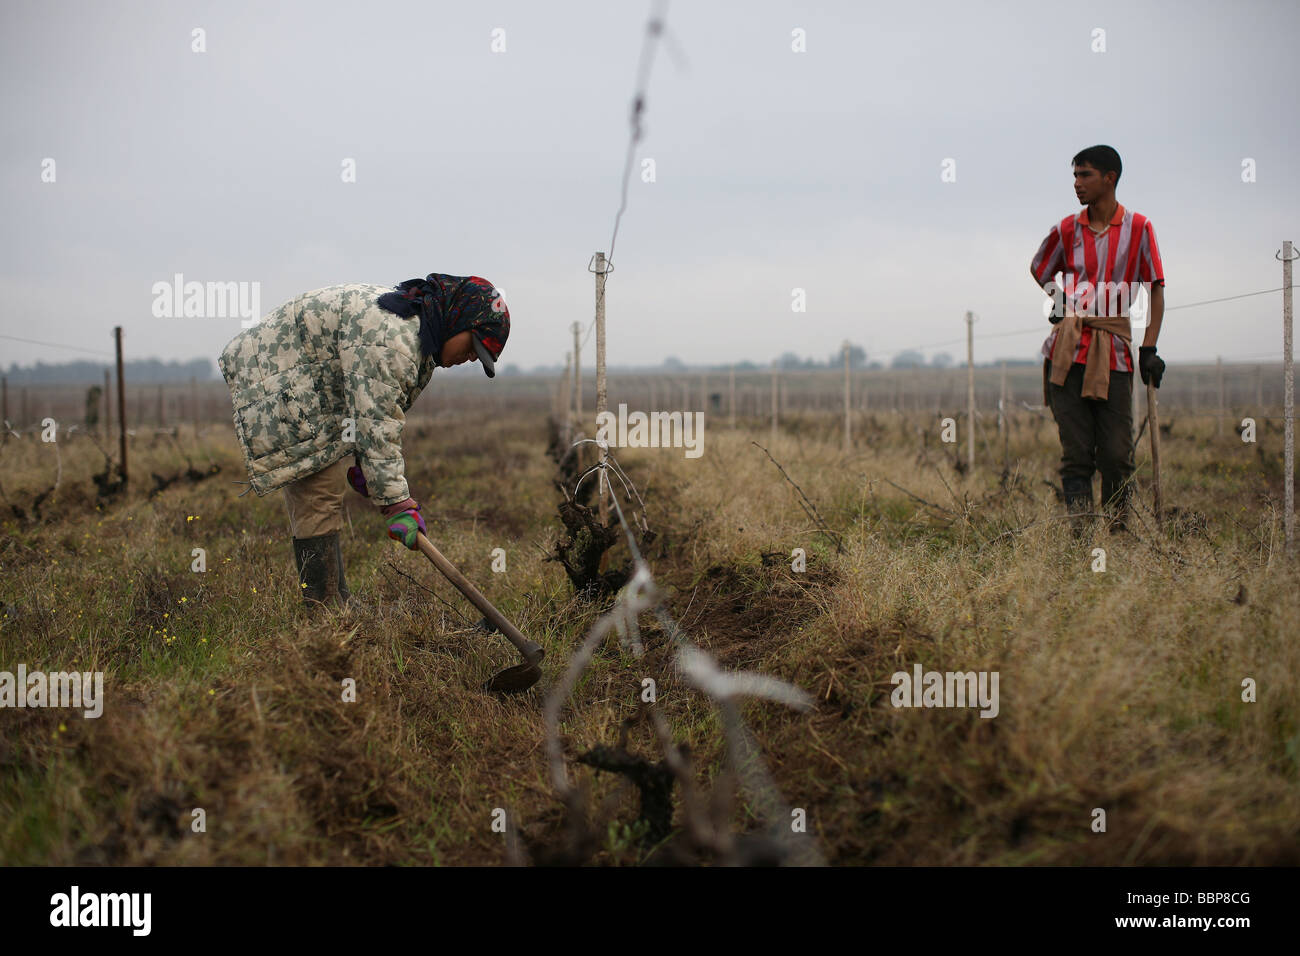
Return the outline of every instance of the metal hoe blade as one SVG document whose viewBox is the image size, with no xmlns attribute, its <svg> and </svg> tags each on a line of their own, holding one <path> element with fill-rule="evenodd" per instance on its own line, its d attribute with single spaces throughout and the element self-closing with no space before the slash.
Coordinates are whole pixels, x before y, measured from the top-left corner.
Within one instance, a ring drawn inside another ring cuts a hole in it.
<svg viewBox="0 0 1300 956">
<path fill-rule="evenodd" d="M 522 693 L 536 684 L 541 676 L 541 669 L 536 663 L 524 662 L 507 668 L 499 672 L 484 684 L 484 689 L 490 692 L 503 693 Z"/>
</svg>

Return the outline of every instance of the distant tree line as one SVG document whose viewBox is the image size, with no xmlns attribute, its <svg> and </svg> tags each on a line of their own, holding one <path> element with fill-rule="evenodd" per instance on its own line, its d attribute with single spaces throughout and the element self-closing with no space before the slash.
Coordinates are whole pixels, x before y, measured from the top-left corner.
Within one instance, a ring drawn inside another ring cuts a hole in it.
<svg viewBox="0 0 1300 956">
<path fill-rule="evenodd" d="M 188 383 L 191 378 L 203 382 L 220 379 L 215 363 L 210 358 L 198 358 L 183 362 L 175 360 L 165 362 L 155 359 L 125 361 L 125 378 L 132 385 Z M 104 369 L 114 370 L 112 363 L 77 361 L 52 364 L 39 361 L 30 367 L 19 367 L 15 362 L 4 373 L 12 386 L 51 384 L 79 384 L 102 383 Z M 928 367 L 942 370 L 953 367 L 955 359 L 947 352 L 937 353 L 927 362 L 922 353 L 915 350 L 906 350 L 895 355 L 888 363 L 888 368 L 899 369 Z M 786 352 L 776 360 L 777 367 L 787 371 L 843 369 L 843 353 L 838 351 L 823 361 Z M 732 365 L 692 366 L 671 355 L 658 366 L 660 370 L 676 373 L 698 370 L 727 371 Z M 850 368 L 857 370 L 880 370 L 887 366 L 880 360 L 868 360 L 868 355 L 861 346 L 850 345 Z M 1031 359 L 996 359 L 976 366 L 997 366 L 1004 361 L 1008 367 L 1037 365 L 1039 361 Z M 772 365 L 741 360 L 733 365 L 737 372 L 769 371 Z M 553 365 L 532 367 L 531 374 L 563 374 L 564 366 Z M 501 374 L 508 376 L 524 374 L 520 366 L 509 364 L 501 367 Z M 650 372 L 654 367 L 631 367 L 611 366 L 609 371 Z"/>
<path fill-rule="evenodd" d="M 781 370 L 835 370 L 843 368 L 843 353 L 838 351 L 830 355 L 825 362 L 809 357 L 802 358 L 794 352 L 785 352 L 774 362 Z M 904 350 L 893 357 L 888 367 L 895 369 L 928 367 L 938 369 L 954 368 L 954 357 L 946 352 L 939 352 L 932 356 L 928 363 L 922 353 L 916 350 Z M 850 345 L 849 365 L 851 369 L 879 370 L 887 366 L 880 360 L 868 361 L 868 356 L 864 349 L 856 345 Z M 997 366 L 1004 362 L 1009 367 L 1038 365 L 1040 361 L 1032 359 L 998 359 L 983 363 L 976 362 L 977 366 Z M 665 371 L 676 372 L 687 371 L 690 367 L 676 357 L 669 357 L 660 365 Z M 746 361 L 735 363 L 735 370 L 743 372 L 767 370 L 772 366 Z M 715 370 L 728 368 L 731 366 L 712 366 Z"/>
<path fill-rule="evenodd" d="M 608 366 L 611 373 L 647 374 L 657 371 L 675 374 L 706 371 L 723 374 L 732 368 L 739 372 L 771 371 L 772 363 L 757 363 L 747 360 L 729 364 L 689 365 L 676 357 L 669 357 L 657 366 Z M 920 351 L 906 350 L 895 355 L 887 366 L 893 369 L 922 368 L 945 369 L 964 366 L 964 362 L 957 366 L 952 356 L 946 352 L 935 354 L 928 363 Z M 843 366 L 843 353 L 837 353 L 824 362 L 787 352 L 776 360 L 777 367 L 784 370 L 841 370 Z M 854 345 L 849 353 L 851 369 L 883 370 L 886 366 L 881 360 L 867 360 L 866 352 Z M 1039 366 L 1042 360 L 1019 358 L 996 358 L 985 362 L 976 362 L 976 367 L 995 368 L 1005 363 L 1008 368 Z M 566 367 L 554 364 L 533 366 L 527 373 L 535 375 L 562 375 Z M 503 375 L 525 374 L 516 366 L 507 366 L 502 370 Z M 583 375 L 592 373 L 588 366 Z"/>
<path fill-rule="evenodd" d="M 130 360 L 124 362 L 124 375 L 128 385 L 186 383 L 192 378 L 200 382 L 209 381 L 217 377 L 215 364 L 210 358 L 198 358 L 183 362 L 175 360 L 166 362 L 156 359 Z M 11 385 L 71 384 L 102 383 L 104 370 L 114 371 L 114 363 L 80 361 L 52 364 L 39 361 L 30 367 L 20 367 L 14 362 L 5 373 Z"/>
</svg>

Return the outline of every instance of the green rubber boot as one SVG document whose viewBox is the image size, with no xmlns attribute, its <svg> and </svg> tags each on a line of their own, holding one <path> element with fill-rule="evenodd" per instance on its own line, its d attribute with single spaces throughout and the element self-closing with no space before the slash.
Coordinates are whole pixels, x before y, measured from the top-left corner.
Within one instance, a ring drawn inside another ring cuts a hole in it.
<svg viewBox="0 0 1300 956">
<path fill-rule="evenodd" d="M 334 549 L 337 568 L 337 586 L 340 602 L 344 604 L 351 602 L 357 603 L 349 590 L 345 579 L 344 564 L 341 548 L 341 540 L 339 534 L 334 534 Z"/>
<path fill-rule="evenodd" d="M 298 583 L 305 605 L 310 607 L 323 604 L 338 605 L 347 599 L 348 594 L 344 580 L 339 536 L 336 532 L 313 537 L 293 539 L 295 559 L 298 571 Z"/>
</svg>

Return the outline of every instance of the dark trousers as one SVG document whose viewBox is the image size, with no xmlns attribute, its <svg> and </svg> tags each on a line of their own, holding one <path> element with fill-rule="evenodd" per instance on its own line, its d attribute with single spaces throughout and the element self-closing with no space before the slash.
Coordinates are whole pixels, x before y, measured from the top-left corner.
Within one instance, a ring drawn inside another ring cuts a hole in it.
<svg viewBox="0 0 1300 956">
<path fill-rule="evenodd" d="M 1057 423 L 1062 449 L 1060 472 L 1063 490 L 1068 503 L 1092 502 L 1092 473 L 1100 470 L 1102 481 L 1101 491 L 1103 504 L 1126 505 L 1130 493 L 1129 482 L 1135 469 L 1134 447 L 1132 431 L 1132 372 L 1111 371 L 1107 401 L 1082 398 L 1083 363 L 1073 363 L 1063 386 L 1047 383 L 1051 410 Z"/>
</svg>

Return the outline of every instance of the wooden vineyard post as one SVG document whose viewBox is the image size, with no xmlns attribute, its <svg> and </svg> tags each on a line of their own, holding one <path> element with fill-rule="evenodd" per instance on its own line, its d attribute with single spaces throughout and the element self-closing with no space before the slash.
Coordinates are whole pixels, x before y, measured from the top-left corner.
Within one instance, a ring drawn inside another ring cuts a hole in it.
<svg viewBox="0 0 1300 956">
<path fill-rule="evenodd" d="M 847 455 L 851 448 L 851 376 L 850 355 L 851 347 L 847 339 L 843 344 L 843 370 L 844 376 L 843 393 L 844 415 L 843 440 L 843 451 Z"/>
<path fill-rule="evenodd" d="M 1283 355 L 1284 377 L 1284 521 L 1286 556 L 1293 559 L 1295 555 L 1294 528 L 1295 524 L 1294 501 L 1294 392 L 1292 278 L 1293 244 L 1288 240 L 1283 243 L 1282 255 L 1283 267 Z"/>
<path fill-rule="evenodd" d="M 119 469 L 122 482 L 125 487 L 128 474 L 126 420 L 126 405 L 124 385 L 124 372 L 122 334 L 122 326 L 117 326 L 114 330 L 118 392 L 119 446 Z"/>
<path fill-rule="evenodd" d="M 574 339 L 573 359 L 574 385 L 574 422 L 575 428 L 581 429 L 583 424 L 582 415 L 582 386 L 580 353 L 581 345 L 579 336 L 581 330 L 580 323 L 575 322 L 571 325 Z"/>
<path fill-rule="evenodd" d="M 779 370 L 774 360 L 772 372 L 771 409 L 772 413 L 771 434 L 771 438 L 770 443 L 775 446 L 778 431 L 779 401 L 778 393 L 779 389 Z"/>
<path fill-rule="evenodd" d="M 736 426 L 736 399 L 735 368 L 734 364 L 730 367 L 729 380 L 729 420 L 730 428 L 734 430 Z"/>
<path fill-rule="evenodd" d="M 966 320 L 968 327 L 967 343 L 968 347 L 968 403 L 968 451 L 967 456 L 968 474 L 973 474 L 974 469 L 975 425 L 975 405 L 974 382 L 973 349 L 973 331 L 974 317 L 973 312 L 967 311 Z"/>
<path fill-rule="evenodd" d="M 607 400 L 605 317 L 606 258 L 604 252 L 597 252 L 595 256 L 596 264 L 596 401 L 597 422 L 607 409 Z M 608 458 L 607 447 L 601 447 L 599 451 L 601 468 L 598 473 L 599 509 L 599 517 L 602 527 L 608 523 L 608 496 L 609 490 L 605 470 Z"/>
</svg>

